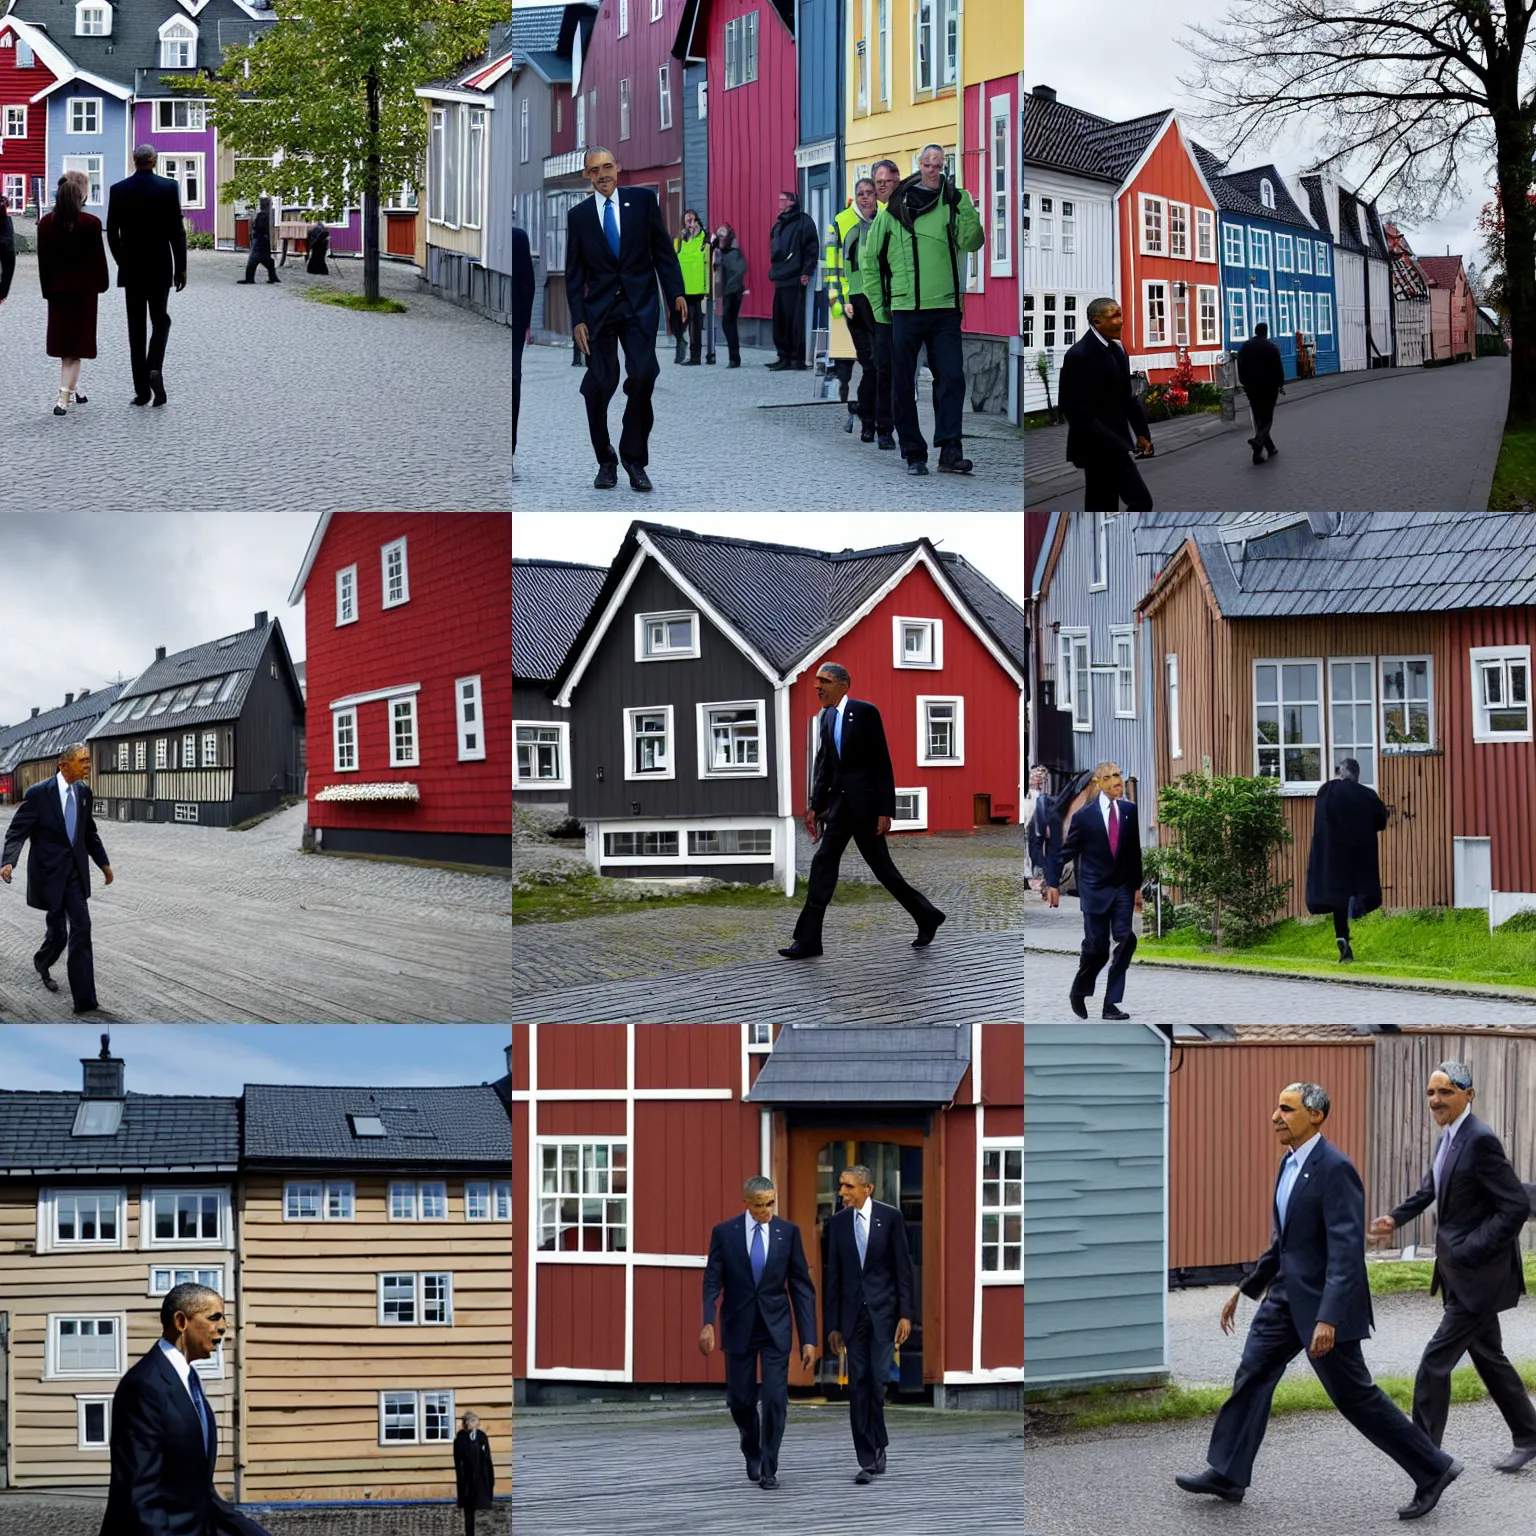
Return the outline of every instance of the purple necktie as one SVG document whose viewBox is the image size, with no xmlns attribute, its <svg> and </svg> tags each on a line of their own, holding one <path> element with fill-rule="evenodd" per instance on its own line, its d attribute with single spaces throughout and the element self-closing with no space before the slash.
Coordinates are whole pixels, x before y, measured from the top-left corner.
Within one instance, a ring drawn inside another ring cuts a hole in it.
<svg viewBox="0 0 1536 1536">
<path fill-rule="evenodd" d="M 1109 807 L 1108 836 L 1109 846 L 1112 858 L 1118 857 L 1119 832 L 1117 808 L 1115 802 L 1111 801 Z"/>
</svg>

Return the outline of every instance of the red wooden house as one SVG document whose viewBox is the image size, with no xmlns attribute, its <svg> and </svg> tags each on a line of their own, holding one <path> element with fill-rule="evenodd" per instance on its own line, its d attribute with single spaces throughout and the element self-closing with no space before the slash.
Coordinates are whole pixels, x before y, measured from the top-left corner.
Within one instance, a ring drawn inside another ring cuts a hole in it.
<svg viewBox="0 0 1536 1536">
<path fill-rule="evenodd" d="M 1021 252 L 1016 248 L 1019 236 L 1019 179 L 1022 173 L 1016 144 L 1019 139 L 1021 75 L 1012 73 L 965 87 L 965 115 L 963 185 L 971 191 L 987 238 L 983 249 L 971 259 L 980 266 L 979 288 L 966 293 L 962 329 L 967 333 L 1002 339 L 1019 335 Z"/>
<path fill-rule="evenodd" d="M 75 73 L 72 65 L 40 29 L 9 15 L 0 20 L 0 191 L 13 215 L 29 205 L 35 213 L 34 178 L 47 178 L 48 94 L 60 80 Z M 54 189 L 43 187 L 44 205 Z"/>
<path fill-rule="evenodd" d="M 821 1225 L 835 1210 L 837 1177 L 848 1163 L 866 1163 L 875 1174 L 875 1197 L 901 1207 L 913 1245 L 917 1318 L 891 1375 L 898 1392 L 953 1407 L 1009 1407 L 1021 1400 L 1023 1369 L 1022 1162 L 1023 1025 L 1003 1024 L 903 1028 L 742 1025 L 542 1025 L 512 1026 L 514 1405 L 592 1396 L 686 1396 L 724 1388 L 724 1357 L 696 1349 L 708 1241 L 714 1224 L 742 1213 L 742 1182 L 760 1173 L 775 1180 L 779 1215 L 800 1226 L 816 1292 L 823 1350 Z M 789 1383 L 818 1396 L 837 1394 L 837 1360 L 824 1355 L 807 1371 L 793 1354 Z"/>
<path fill-rule="evenodd" d="M 307 740 L 309 823 L 316 851 L 381 855 L 506 868 L 511 858 L 511 520 L 507 513 L 325 513 L 320 517 L 289 599 L 291 605 L 306 595 L 307 683 L 315 719 Z"/>
<path fill-rule="evenodd" d="M 1430 305 L 1429 345 L 1425 361 L 1438 361 L 1471 359 L 1476 353 L 1476 306 L 1468 284 L 1462 257 L 1458 255 L 1417 257 L 1417 262 L 1427 281 Z"/>
</svg>

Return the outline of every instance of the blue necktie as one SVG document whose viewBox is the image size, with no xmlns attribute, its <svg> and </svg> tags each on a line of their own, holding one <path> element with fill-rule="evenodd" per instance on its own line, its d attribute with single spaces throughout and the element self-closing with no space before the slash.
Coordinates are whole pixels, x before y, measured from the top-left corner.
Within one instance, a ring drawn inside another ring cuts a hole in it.
<svg viewBox="0 0 1536 1536">
<path fill-rule="evenodd" d="M 211 1435 L 210 1431 L 211 1415 L 196 1371 L 192 1369 L 189 1373 L 189 1385 L 193 1402 L 203 1429 L 205 1456 L 211 1456 Z"/>
<path fill-rule="evenodd" d="M 67 789 L 65 805 L 65 819 L 67 839 L 72 844 L 75 838 L 77 818 L 75 786 L 72 782 Z"/>
<path fill-rule="evenodd" d="M 864 1267 L 867 1249 L 866 1220 L 861 1212 L 855 1211 L 855 1224 L 856 1244 L 858 1251 L 861 1269 Z"/>
<path fill-rule="evenodd" d="M 1299 1164 L 1294 1153 L 1287 1158 L 1282 1170 L 1276 1201 L 1280 1226 L 1283 1232 L 1285 1227 L 1289 1202 L 1299 1171 Z"/>
<path fill-rule="evenodd" d="M 753 1220 L 752 1244 L 750 1256 L 754 1285 L 760 1283 L 766 1260 L 763 1238 L 763 1224 Z"/>
<path fill-rule="evenodd" d="M 1433 1167 L 1433 1174 L 1437 1200 L 1441 1193 L 1441 1183 L 1443 1171 L 1454 1136 L 1454 1132 L 1448 1132 L 1442 1137 L 1435 1156 Z"/>
<path fill-rule="evenodd" d="M 843 720 L 842 712 L 834 708 L 833 723 L 833 732 L 834 742 L 839 758 L 841 757 L 841 739 Z"/>
<path fill-rule="evenodd" d="M 619 252 L 619 234 L 613 198 L 605 199 L 603 221 L 604 232 L 609 246 L 616 259 Z"/>
</svg>

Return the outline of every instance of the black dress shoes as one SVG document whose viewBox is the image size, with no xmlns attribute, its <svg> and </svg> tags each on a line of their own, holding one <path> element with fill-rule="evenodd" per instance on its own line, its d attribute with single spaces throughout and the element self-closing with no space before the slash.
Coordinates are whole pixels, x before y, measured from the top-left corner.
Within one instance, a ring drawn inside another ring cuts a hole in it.
<svg viewBox="0 0 1536 1536">
<path fill-rule="evenodd" d="M 856 1484 L 866 1485 L 872 1482 L 875 1475 L 871 1468 L 861 1468 L 854 1480 Z"/>
<path fill-rule="evenodd" d="M 893 434 L 889 433 L 877 433 L 877 445 L 880 450 L 895 450 L 896 444 Z"/>
<path fill-rule="evenodd" d="M 151 370 L 148 376 L 154 407 L 163 406 L 168 398 L 161 372 L 157 370 Z"/>
<path fill-rule="evenodd" d="M 1131 1016 L 1114 1005 L 1105 1003 L 1100 1016 L 1107 1020 L 1128 1020 Z"/>
<path fill-rule="evenodd" d="M 149 404 L 151 397 L 148 393 L 136 393 L 132 398 L 130 403 L 135 406 L 143 406 Z"/>
<path fill-rule="evenodd" d="M 1069 1001 L 1073 1012 L 1080 1020 L 1088 1017 L 1084 999 L 1076 993 L 1069 993 Z"/>
<path fill-rule="evenodd" d="M 60 990 L 57 982 L 53 980 L 47 968 L 35 967 L 45 988 L 54 994 Z"/>
<path fill-rule="evenodd" d="M 1419 1518 L 1434 1509 L 1444 1491 L 1464 1470 L 1460 1462 L 1453 1460 L 1436 1480 L 1417 1489 L 1414 1500 L 1399 1509 L 1398 1515 L 1401 1520 Z"/>
<path fill-rule="evenodd" d="M 796 940 L 788 948 L 781 948 L 777 951 L 782 957 L 797 960 L 821 956 L 824 951 L 821 945 L 808 946 Z"/>
<path fill-rule="evenodd" d="M 621 461 L 627 475 L 632 491 L 650 493 L 653 488 L 644 467 L 638 464 L 628 461 Z"/>
<path fill-rule="evenodd" d="M 764 365 L 768 371 L 783 371 L 790 366 L 785 360 L 781 359 L 771 363 Z"/>
<path fill-rule="evenodd" d="M 861 431 L 860 436 L 861 443 L 869 443 L 875 441 L 876 432 L 874 428 L 870 426 L 864 426 Z"/>
<path fill-rule="evenodd" d="M 1343 938 L 1337 938 L 1336 943 L 1339 953 L 1339 961 L 1344 962 L 1350 962 L 1354 960 L 1352 948 L 1348 940 Z"/>
<path fill-rule="evenodd" d="M 1175 1480 L 1178 1487 L 1186 1491 L 1213 1495 L 1229 1503 L 1237 1504 L 1242 1502 L 1245 1490 L 1208 1467 L 1204 1472 L 1192 1475 L 1182 1474 L 1176 1475 Z"/>
<path fill-rule="evenodd" d="M 1517 1445 L 1508 1456 L 1494 1463 L 1495 1469 L 1505 1473 L 1517 1472 L 1536 1457 L 1536 1446 L 1521 1447 Z"/>
<path fill-rule="evenodd" d="M 593 483 L 596 489 L 608 489 L 616 487 L 617 481 L 618 461 L 614 459 L 601 462 L 596 476 Z"/>
<path fill-rule="evenodd" d="M 946 919 L 946 914 L 939 912 L 935 921 L 931 925 L 919 927 L 918 937 L 912 941 L 912 947 L 926 947 L 930 945 L 939 927 Z"/>
<path fill-rule="evenodd" d="M 767 1473 L 760 1477 L 759 1482 L 759 1488 L 766 1490 L 771 1490 L 775 1489 L 780 1485 L 775 1474 Z"/>
<path fill-rule="evenodd" d="M 912 458 L 907 460 L 906 473 L 910 476 L 925 476 L 930 473 L 925 459 Z"/>
<path fill-rule="evenodd" d="M 761 1476 L 761 1466 L 760 1462 L 748 1461 L 746 1468 L 748 1480 L 755 1483 L 759 1481 Z"/>
<path fill-rule="evenodd" d="M 940 472 L 964 474 L 970 474 L 974 466 L 972 461 L 963 455 L 958 447 L 946 446 L 941 452 L 938 464 Z"/>
</svg>

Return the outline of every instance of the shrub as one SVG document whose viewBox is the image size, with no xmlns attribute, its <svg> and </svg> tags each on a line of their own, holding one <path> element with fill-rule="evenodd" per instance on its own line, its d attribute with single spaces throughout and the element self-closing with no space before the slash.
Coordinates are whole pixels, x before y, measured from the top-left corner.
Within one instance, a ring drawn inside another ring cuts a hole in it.
<svg viewBox="0 0 1536 1536">
<path fill-rule="evenodd" d="M 187 236 L 187 245 L 189 249 L 210 250 L 217 248 L 215 237 L 212 233 L 204 231 L 190 231 Z"/>
</svg>

